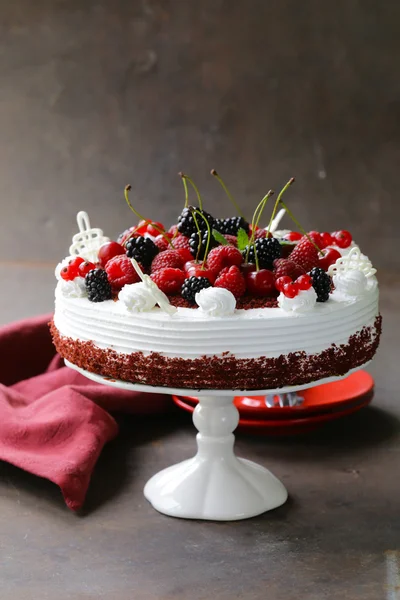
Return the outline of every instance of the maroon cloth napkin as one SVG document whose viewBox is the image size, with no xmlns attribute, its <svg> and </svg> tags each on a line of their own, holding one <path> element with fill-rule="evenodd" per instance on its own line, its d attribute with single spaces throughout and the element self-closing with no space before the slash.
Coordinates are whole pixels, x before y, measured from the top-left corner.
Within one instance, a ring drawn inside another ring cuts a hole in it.
<svg viewBox="0 0 400 600">
<path fill-rule="evenodd" d="M 170 399 L 167 395 L 132 392 L 94 383 L 73 370 L 65 367 L 63 361 L 55 352 L 49 332 L 48 323 L 53 316 L 46 315 L 14 323 L 0 329 L 0 459 L 41 477 L 51 480 L 60 487 L 67 505 L 73 510 L 79 509 L 83 504 L 94 466 L 105 443 L 113 439 L 118 434 L 118 425 L 108 411 L 123 411 L 140 414 L 162 413 L 169 409 Z"/>
</svg>

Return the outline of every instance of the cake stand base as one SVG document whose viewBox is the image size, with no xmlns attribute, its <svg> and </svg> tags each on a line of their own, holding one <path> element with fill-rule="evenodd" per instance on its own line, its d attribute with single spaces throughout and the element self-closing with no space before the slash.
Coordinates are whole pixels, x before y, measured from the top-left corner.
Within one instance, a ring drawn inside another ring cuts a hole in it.
<svg viewBox="0 0 400 600">
<path fill-rule="evenodd" d="M 288 497 L 287 491 L 281 482 L 265 468 L 255 463 L 235 456 L 233 451 L 234 441 L 233 432 L 239 423 L 239 413 L 233 402 L 235 396 L 242 392 L 229 390 L 185 390 L 174 388 L 163 388 L 112 380 L 86 371 L 66 361 L 66 365 L 80 372 L 87 377 L 99 383 L 130 390 L 148 392 L 161 392 L 169 394 L 195 394 L 199 401 L 193 413 L 193 422 L 199 432 L 196 437 L 197 443 L 197 454 L 192 458 L 167 468 L 152 477 L 144 487 L 144 495 L 154 508 L 160 512 L 175 517 L 223 521 L 238 520 L 252 517 L 282 505 Z M 292 393 L 311 385 L 285 388 L 278 390 L 252 391 L 257 395 Z"/>
</svg>

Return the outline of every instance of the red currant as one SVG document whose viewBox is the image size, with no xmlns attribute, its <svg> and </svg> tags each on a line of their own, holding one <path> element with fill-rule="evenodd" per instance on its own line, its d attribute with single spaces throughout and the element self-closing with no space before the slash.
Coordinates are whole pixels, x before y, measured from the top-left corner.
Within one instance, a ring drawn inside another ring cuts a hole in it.
<svg viewBox="0 0 400 600">
<path fill-rule="evenodd" d="M 299 290 L 307 290 L 311 288 L 312 284 L 312 279 L 309 275 L 305 274 L 307 275 L 302 275 L 297 279 L 295 283 L 299 286 Z"/>
<path fill-rule="evenodd" d="M 282 292 L 285 285 L 290 284 L 292 283 L 292 279 L 288 276 L 283 276 L 276 279 L 275 284 L 276 289 L 280 292 Z"/>
<path fill-rule="evenodd" d="M 321 236 L 323 247 L 324 248 L 325 248 L 334 244 L 336 242 L 335 241 L 332 235 L 328 232 L 323 232 L 325 233 L 320 234 Z"/>
<path fill-rule="evenodd" d="M 274 274 L 270 271 L 266 269 L 261 269 L 258 271 L 251 271 L 246 274 L 245 278 L 247 286 L 249 292 L 255 296 L 276 296 L 275 278 Z"/>
<path fill-rule="evenodd" d="M 78 256 L 69 261 L 68 265 L 61 270 L 60 274 L 63 279 L 67 281 L 71 281 L 77 277 L 79 273 L 79 268 L 80 264 L 84 262 L 84 258 Z"/>
<path fill-rule="evenodd" d="M 341 248 L 345 248 L 349 247 L 352 241 L 352 236 L 350 232 L 345 230 L 342 230 L 335 232 L 332 234 L 334 238 L 334 240 L 337 246 Z"/>
<path fill-rule="evenodd" d="M 333 248 L 325 248 L 319 256 L 318 261 L 318 266 L 326 271 L 328 270 L 329 266 L 333 264 L 340 258 L 341 258 L 341 254 L 337 250 Z"/>
<path fill-rule="evenodd" d="M 284 295 L 289 298 L 293 298 L 297 296 L 299 291 L 299 286 L 295 283 L 291 282 L 284 285 L 283 290 L 282 289 Z"/>
<path fill-rule="evenodd" d="M 285 240 L 292 241 L 292 242 L 299 241 L 303 236 L 302 234 L 298 232 L 292 231 L 285 235 L 284 238 Z"/>
<path fill-rule="evenodd" d="M 98 261 L 101 267 L 105 268 L 108 261 L 114 257 L 120 255 L 125 254 L 125 250 L 122 245 L 114 241 L 109 241 L 111 242 L 107 242 L 100 247 L 98 253 Z"/>
<path fill-rule="evenodd" d="M 78 268 L 78 275 L 84 278 L 90 270 L 95 269 L 95 264 L 92 263 L 87 261 L 85 261 L 81 263 Z"/>
</svg>

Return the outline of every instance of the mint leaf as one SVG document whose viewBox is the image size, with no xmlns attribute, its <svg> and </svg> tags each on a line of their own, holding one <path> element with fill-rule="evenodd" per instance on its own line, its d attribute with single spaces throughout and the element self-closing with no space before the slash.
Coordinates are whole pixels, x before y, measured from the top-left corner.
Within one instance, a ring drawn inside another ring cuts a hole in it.
<svg viewBox="0 0 400 600">
<path fill-rule="evenodd" d="M 213 229 L 212 232 L 214 239 L 222 245 L 228 245 L 228 241 L 225 238 L 220 232 L 215 229 Z"/>
<path fill-rule="evenodd" d="M 249 238 L 246 232 L 243 228 L 239 228 L 237 238 L 237 246 L 240 251 L 243 251 L 249 243 Z"/>
</svg>

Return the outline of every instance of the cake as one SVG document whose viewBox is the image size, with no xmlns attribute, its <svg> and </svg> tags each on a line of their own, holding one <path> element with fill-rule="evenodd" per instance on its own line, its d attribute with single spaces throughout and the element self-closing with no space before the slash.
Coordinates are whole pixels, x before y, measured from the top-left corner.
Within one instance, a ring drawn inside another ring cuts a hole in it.
<svg viewBox="0 0 400 600">
<path fill-rule="evenodd" d="M 68 255 L 56 268 L 55 316 L 50 326 L 55 347 L 65 359 L 77 367 L 110 379 L 153 386 L 194 389 L 268 390 L 291 386 L 305 386 L 334 377 L 341 377 L 369 362 L 377 350 L 381 332 L 376 271 L 347 231 L 325 233 L 278 230 L 277 209 L 281 207 L 293 216 L 281 198 L 292 179 L 279 196 L 267 227 L 261 229 L 259 222 L 270 192 L 260 203 L 250 224 L 242 216 L 216 220 L 200 206 L 196 209 L 186 204 L 177 224 L 166 230 L 162 224 L 144 219 L 123 233 L 117 241 L 108 240 L 100 229 L 92 229 L 86 212 L 78 213 L 79 233 L 75 235 Z M 127 187 L 125 200 L 137 215 L 130 202 Z"/>
</svg>

